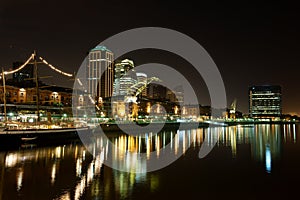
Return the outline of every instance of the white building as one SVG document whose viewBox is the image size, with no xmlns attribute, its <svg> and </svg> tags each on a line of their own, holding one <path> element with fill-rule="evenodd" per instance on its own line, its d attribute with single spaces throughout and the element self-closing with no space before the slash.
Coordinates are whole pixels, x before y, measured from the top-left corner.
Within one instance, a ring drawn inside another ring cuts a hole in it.
<svg viewBox="0 0 300 200">
<path fill-rule="evenodd" d="M 88 83 L 88 92 L 94 99 L 95 100 L 99 98 L 100 97 L 104 98 L 113 96 L 112 95 L 113 89 L 114 73 L 113 64 L 114 56 L 112 52 L 105 47 L 103 46 L 98 46 L 91 50 L 90 51 L 88 57 L 87 75 Z"/>
</svg>

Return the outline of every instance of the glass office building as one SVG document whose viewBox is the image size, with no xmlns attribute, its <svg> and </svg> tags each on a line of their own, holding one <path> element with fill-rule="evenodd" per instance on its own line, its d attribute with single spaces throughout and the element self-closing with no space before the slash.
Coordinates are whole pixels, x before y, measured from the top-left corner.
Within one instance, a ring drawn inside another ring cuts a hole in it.
<svg viewBox="0 0 300 200">
<path fill-rule="evenodd" d="M 115 65 L 115 76 L 113 92 L 113 96 L 125 95 L 126 96 L 130 95 L 134 92 L 131 88 L 135 83 L 136 85 L 137 79 L 136 74 L 134 68 L 134 63 L 133 61 L 128 59 L 125 59 L 120 62 L 117 62 Z"/>
<path fill-rule="evenodd" d="M 249 89 L 249 113 L 251 117 L 256 118 L 278 118 L 281 116 L 282 112 L 281 90 L 281 87 L 277 85 L 265 85 L 261 86 L 251 86 Z"/>
</svg>

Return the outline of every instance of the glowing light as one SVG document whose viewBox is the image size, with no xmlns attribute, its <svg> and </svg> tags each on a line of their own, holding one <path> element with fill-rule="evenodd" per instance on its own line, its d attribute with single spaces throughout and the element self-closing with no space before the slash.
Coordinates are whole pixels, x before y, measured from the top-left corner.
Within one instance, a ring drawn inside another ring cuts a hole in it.
<svg viewBox="0 0 300 200">
<path fill-rule="evenodd" d="M 266 171 L 269 173 L 271 173 L 271 153 L 269 145 L 267 145 L 266 148 L 265 160 L 266 164 L 265 163 L 266 167 Z"/>
<path fill-rule="evenodd" d="M 155 140 L 156 144 L 156 148 L 157 156 L 158 158 L 160 154 L 160 137 L 156 135 L 156 142 Z"/>
<path fill-rule="evenodd" d="M 84 161 L 85 160 L 85 156 L 86 152 L 84 150 L 82 153 L 82 160 Z"/>
<path fill-rule="evenodd" d="M 83 85 L 81 81 L 78 77 L 77 80 L 80 86 L 84 86 Z"/>
<path fill-rule="evenodd" d="M 177 115 L 178 113 L 178 107 L 176 105 L 174 109 L 174 114 Z"/>
<path fill-rule="evenodd" d="M 15 73 L 19 71 L 25 67 L 32 59 L 34 59 L 35 54 L 31 54 L 31 55 L 26 62 L 16 69 L 9 71 L 4 71 L 4 75 L 7 75 Z M 48 63 L 46 60 L 41 57 L 39 57 L 40 60 L 49 67 L 53 70 L 63 75 L 70 77 L 71 77 L 74 75 L 64 72 L 61 70 Z M 0 73 L 0 78 L 2 75 L 2 73 Z"/>
<path fill-rule="evenodd" d="M 54 163 L 52 167 L 51 176 L 51 184 L 54 184 L 56 175 L 56 164 Z"/>
<path fill-rule="evenodd" d="M 150 153 L 151 153 L 150 147 L 151 143 L 150 144 L 150 139 L 147 134 L 145 140 L 146 138 L 146 151 L 147 159 L 151 158 L 150 157 Z"/>
<path fill-rule="evenodd" d="M 95 102 L 92 96 L 90 95 L 88 96 L 92 104 L 95 104 Z"/>
<path fill-rule="evenodd" d="M 17 191 L 19 191 L 21 189 L 23 180 L 23 170 L 21 167 L 19 171 L 17 174 Z"/>
<path fill-rule="evenodd" d="M 71 200 L 70 193 L 68 192 L 66 193 L 59 197 L 61 198 L 58 199 L 63 200 Z"/>
<path fill-rule="evenodd" d="M 160 104 L 157 104 L 157 113 L 160 113 Z"/>
<path fill-rule="evenodd" d="M 64 72 L 50 64 L 44 59 L 41 57 L 39 57 L 40 60 L 49 67 L 53 70 L 63 75 L 71 77 L 74 75 Z"/>
<path fill-rule="evenodd" d="M 60 158 L 61 156 L 61 147 L 56 147 L 55 152 L 56 158 Z"/>
<path fill-rule="evenodd" d="M 17 160 L 18 160 L 17 154 L 8 154 L 5 159 L 5 166 L 8 167 L 12 167 L 16 165 L 17 164 Z"/>
<path fill-rule="evenodd" d="M 80 198 L 84 191 L 86 183 L 86 177 L 85 175 L 77 185 L 75 189 L 75 195 L 74 199 L 76 200 L 80 199 Z"/>
<path fill-rule="evenodd" d="M 79 157 L 79 159 L 77 159 L 76 166 L 76 174 L 79 178 L 81 176 L 82 170 L 82 161 Z"/>
<path fill-rule="evenodd" d="M 32 54 L 26 62 L 22 65 L 16 69 L 11 71 L 4 71 L 4 75 L 12 74 L 19 71 L 25 67 L 30 61 L 30 60 L 34 58 L 34 54 Z M 2 76 L 2 72 L 0 75 Z"/>
</svg>

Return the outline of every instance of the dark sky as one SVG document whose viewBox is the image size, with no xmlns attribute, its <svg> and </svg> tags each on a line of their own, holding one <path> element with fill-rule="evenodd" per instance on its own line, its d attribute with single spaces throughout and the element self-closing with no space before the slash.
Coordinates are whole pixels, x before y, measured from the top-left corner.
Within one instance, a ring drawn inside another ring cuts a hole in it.
<svg viewBox="0 0 300 200">
<path fill-rule="evenodd" d="M 182 1 L 178 2 L 169 0 L 160 1 L 156 0 L 140 1 L 117 1 L 113 0 L 105 1 L 100 0 L 94 1 L 88 0 L 76 1 L 14 0 L 1 0 L 0 5 L 0 66 L 8 69 L 14 61 L 26 59 L 34 49 L 51 63 L 68 72 L 73 72 L 77 70 L 89 50 L 108 37 L 125 30 L 139 27 L 154 26 L 169 28 L 179 31 L 193 38 L 203 46 L 215 62 L 221 73 L 226 87 L 228 103 L 232 102 L 236 97 L 238 109 L 244 112 L 248 111 L 248 87 L 253 84 L 278 84 L 282 86 L 283 96 L 283 113 L 296 113 L 300 115 L 300 90 L 298 81 L 300 76 L 300 48 L 299 7 L 287 1 L 281 4 L 270 1 L 254 3 L 254 1 L 239 1 L 239 3 L 227 1 L 219 3 L 215 1 L 197 1 Z M 153 56 L 147 57 L 145 53 L 130 56 L 138 64 L 152 61 Z M 198 91 L 201 104 L 208 104 L 207 97 L 207 91 Z M 197 84 L 198 79 L 190 74 L 192 85 Z M 176 68 L 187 68 L 191 67 L 183 62 Z M 166 63 L 173 64 L 167 60 L 171 55 L 162 56 Z M 54 79 L 48 81 L 56 83 L 60 82 Z M 63 77 L 55 76 L 63 81 Z M 71 85 L 72 81 L 65 85 Z"/>
</svg>

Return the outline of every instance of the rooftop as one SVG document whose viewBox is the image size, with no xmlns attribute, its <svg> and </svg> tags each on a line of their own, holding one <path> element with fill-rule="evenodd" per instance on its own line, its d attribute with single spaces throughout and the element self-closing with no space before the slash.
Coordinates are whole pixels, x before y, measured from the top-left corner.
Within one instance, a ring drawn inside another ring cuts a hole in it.
<svg viewBox="0 0 300 200">
<path fill-rule="evenodd" d="M 103 51 L 113 52 L 111 50 L 107 49 L 107 47 L 99 45 L 100 46 L 97 46 L 89 51 L 100 51 L 98 50 Z"/>
</svg>

